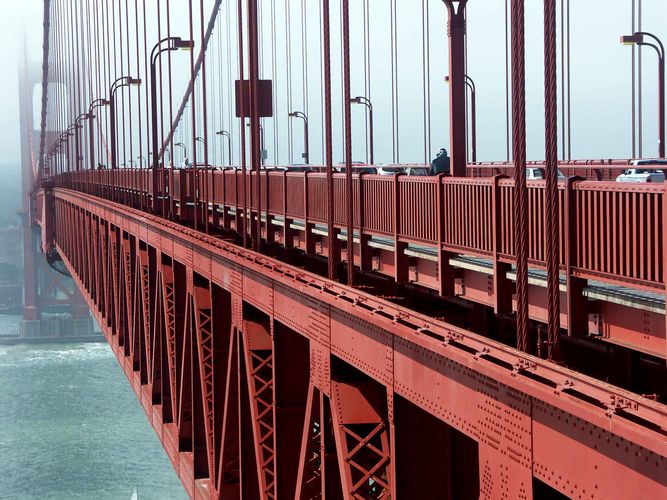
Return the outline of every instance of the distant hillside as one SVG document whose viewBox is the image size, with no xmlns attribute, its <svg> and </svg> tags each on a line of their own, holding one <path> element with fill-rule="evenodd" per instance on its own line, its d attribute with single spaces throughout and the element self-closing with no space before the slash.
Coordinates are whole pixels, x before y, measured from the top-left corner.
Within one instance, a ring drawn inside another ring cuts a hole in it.
<svg viewBox="0 0 667 500">
<path fill-rule="evenodd" d="M 0 228 L 4 228 L 8 226 L 15 226 L 20 224 L 20 220 L 17 214 L 22 205 L 21 194 L 21 174 L 19 164 L 0 164 Z"/>
</svg>

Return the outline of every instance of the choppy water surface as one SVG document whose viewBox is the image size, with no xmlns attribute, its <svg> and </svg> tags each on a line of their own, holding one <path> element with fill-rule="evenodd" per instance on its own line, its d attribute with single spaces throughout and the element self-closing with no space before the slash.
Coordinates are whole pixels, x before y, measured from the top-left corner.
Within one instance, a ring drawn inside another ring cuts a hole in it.
<svg viewBox="0 0 667 500">
<path fill-rule="evenodd" d="M 183 499 L 187 497 L 144 413 L 109 347 L 104 343 L 90 344 L 61 344 L 18 346 L 0 346 L 0 499 L 130 499 L 136 486 L 141 499 Z"/>
</svg>

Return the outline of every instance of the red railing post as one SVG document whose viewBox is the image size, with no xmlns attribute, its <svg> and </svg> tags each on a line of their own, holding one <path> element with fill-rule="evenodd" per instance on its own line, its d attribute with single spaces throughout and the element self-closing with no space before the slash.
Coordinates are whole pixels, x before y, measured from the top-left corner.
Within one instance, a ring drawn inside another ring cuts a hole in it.
<svg viewBox="0 0 667 500">
<path fill-rule="evenodd" d="M 308 176 L 309 172 L 307 171 L 303 173 L 304 185 L 304 228 L 305 250 L 306 254 L 313 255 L 315 254 L 315 240 L 316 236 L 313 232 L 314 224 L 309 221 L 309 203 Z"/>
<path fill-rule="evenodd" d="M 228 168 L 223 168 L 222 171 L 222 229 L 230 229 L 229 218 L 229 210 L 227 206 L 229 204 L 229 200 L 227 200 L 227 174 Z"/>
<path fill-rule="evenodd" d="M 437 214 L 436 221 L 437 225 L 438 243 L 437 253 L 438 259 L 438 282 L 439 286 L 438 291 L 441 297 L 452 297 L 455 293 L 455 271 L 453 267 L 449 262 L 451 256 L 450 252 L 444 250 L 446 225 L 444 192 L 445 174 L 438 174 L 436 177 L 436 206 Z"/>
<path fill-rule="evenodd" d="M 363 178 L 367 173 L 362 172 L 358 174 L 358 187 L 359 233 L 359 255 L 360 269 L 363 271 L 368 271 L 372 270 L 373 249 L 369 246 L 370 236 L 364 233 L 365 217 L 364 204 L 365 200 L 364 199 Z"/>
<path fill-rule="evenodd" d="M 293 221 L 288 215 L 288 201 L 287 178 L 287 172 L 283 170 L 283 220 L 284 224 L 283 233 L 283 244 L 286 249 L 294 249 L 294 234 L 293 230 L 291 226 Z"/>
<path fill-rule="evenodd" d="M 588 307 L 587 300 L 583 293 L 587 280 L 574 276 L 574 268 L 577 264 L 576 258 L 578 233 L 577 228 L 577 215 L 576 192 L 574 188 L 574 183 L 583 179 L 579 177 L 570 177 L 566 180 L 564 197 L 565 203 L 565 261 L 566 267 L 568 336 L 585 335 L 588 330 Z"/>
<path fill-rule="evenodd" d="M 497 314 L 510 314 L 512 311 L 512 285 L 510 281 L 507 277 L 507 273 L 511 268 L 510 264 L 500 261 L 501 237 L 501 219 L 504 215 L 500 203 L 501 199 L 499 181 L 508 177 L 503 175 L 496 175 L 493 177 L 492 190 L 492 230 L 493 258 L 494 281 L 493 290 L 494 312 Z"/>
<path fill-rule="evenodd" d="M 246 214 L 241 212 L 246 207 L 240 208 L 239 203 L 239 170 L 244 177 L 246 174 L 245 170 L 236 169 L 234 172 L 235 190 L 236 199 L 235 202 L 235 228 L 237 232 L 241 234 L 245 234 L 245 223 L 244 218 Z M 245 199 L 245 192 L 241 192 L 241 199 Z M 242 188 L 245 188 L 245 179 L 241 184 Z"/>
<path fill-rule="evenodd" d="M 394 184 L 394 196 L 395 200 L 394 219 L 394 266 L 395 280 L 396 284 L 405 283 L 409 281 L 409 257 L 404 252 L 407 247 L 407 243 L 401 240 L 401 214 L 400 177 L 405 174 L 400 173 L 396 173 L 393 180 Z"/>
<path fill-rule="evenodd" d="M 275 227 L 272 222 L 273 218 L 270 214 L 271 188 L 270 183 L 271 177 L 270 172 L 265 172 L 265 191 L 266 199 L 265 197 L 266 217 L 266 227 L 265 231 L 267 244 L 271 244 L 275 243 Z"/>
</svg>

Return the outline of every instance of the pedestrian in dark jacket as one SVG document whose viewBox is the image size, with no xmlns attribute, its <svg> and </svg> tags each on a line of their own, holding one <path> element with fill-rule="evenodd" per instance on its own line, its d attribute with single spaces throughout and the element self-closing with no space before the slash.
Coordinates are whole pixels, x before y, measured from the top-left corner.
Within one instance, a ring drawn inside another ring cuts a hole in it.
<svg viewBox="0 0 667 500">
<path fill-rule="evenodd" d="M 444 174 L 449 175 L 450 173 L 450 157 L 449 157 L 446 149 L 442 148 L 437 155 L 436 158 L 432 160 L 430 171 L 430 175 L 432 176 L 440 174 Z"/>
</svg>

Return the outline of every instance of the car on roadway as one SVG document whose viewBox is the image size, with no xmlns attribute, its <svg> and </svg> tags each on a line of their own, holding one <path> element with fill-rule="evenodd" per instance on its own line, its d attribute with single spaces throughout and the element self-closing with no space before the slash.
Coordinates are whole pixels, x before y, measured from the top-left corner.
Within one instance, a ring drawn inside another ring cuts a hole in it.
<svg viewBox="0 0 667 500">
<path fill-rule="evenodd" d="M 667 168 L 667 160 L 655 159 L 643 159 L 641 160 L 633 160 L 630 164 L 631 168 L 624 170 L 616 179 L 617 182 L 632 183 L 660 183 L 665 181 L 665 175 L 663 170 L 655 167 L 662 167 Z"/>
<path fill-rule="evenodd" d="M 539 168 L 532 167 L 528 167 L 526 170 L 526 180 L 543 180 L 544 178 L 543 169 Z M 558 169 L 557 174 L 558 180 L 565 180 L 566 178 Z"/>
</svg>

